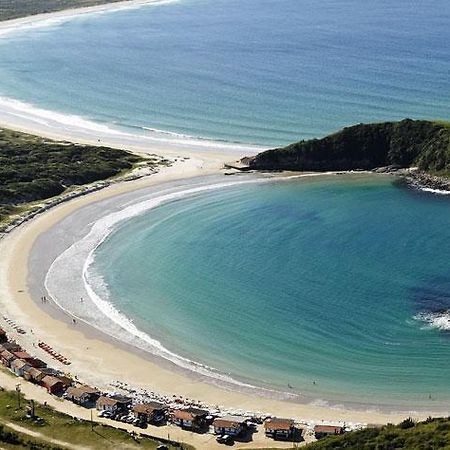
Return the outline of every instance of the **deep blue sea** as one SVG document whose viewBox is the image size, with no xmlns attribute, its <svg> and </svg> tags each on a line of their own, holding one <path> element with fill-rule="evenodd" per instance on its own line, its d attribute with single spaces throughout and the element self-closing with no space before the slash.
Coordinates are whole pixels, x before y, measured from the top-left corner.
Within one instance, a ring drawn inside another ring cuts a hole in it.
<svg viewBox="0 0 450 450">
<path fill-rule="evenodd" d="M 423 1 L 408 0 L 181 0 L 176 2 L 107 14 L 95 14 L 50 27 L 30 30 L 0 40 L 0 96 L 12 97 L 42 108 L 75 114 L 118 127 L 132 127 L 137 132 L 143 128 L 164 130 L 191 136 L 271 146 L 286 144 L 304 138 L 317 137 L 354 123 L 410 118 L 450 118 L 450 55 L 448 49 L 450 38 L 450 5 L 448 0 Z"/>
<path fill-rule="evenodd" d="M 450 401 L 450 340 L 448 314 L 450 307 L 450 199 L 394 187 L 391 178 L 355 177 L 240 186 L 207 193 L 164 205 L 122 225 L 96 252 L 95 267 L 109 287 L 112 302 L 142 330 L 160 340 L 168 349 L 249 383 L 304 394 L 310 399 L 405 407 L 438 406 Z M 272 146 L 323 135 L 354 123 L 411 118 L 450 118 L 450 3 L 446 0 L 182 0 L 175 2 L 105 14 L 93 14 L 43 28 L 29 29 L 0 39 L 0 96 L 16 99 L 39 108 L 75 115 L 134 133 L 159 130 L 200 138 Z"/>
<path fill-rule="evenodd" d="M 95 269 L 108 286 L 113 304 L 132 319 L 138 328 L 157 338 L 167 349 L 251 384 L 304 395 L 308 399 L 324 399 L 334 403 L 354 403 L 408 408 L 441 407 L 449 402 L 450 358 L 450 198 L 399 188 L 391 177 L 352 177 L 297 180 L 233 187 L 182 199 L 159 207 L 122 225 L 96 250 Z"/>
</svg>

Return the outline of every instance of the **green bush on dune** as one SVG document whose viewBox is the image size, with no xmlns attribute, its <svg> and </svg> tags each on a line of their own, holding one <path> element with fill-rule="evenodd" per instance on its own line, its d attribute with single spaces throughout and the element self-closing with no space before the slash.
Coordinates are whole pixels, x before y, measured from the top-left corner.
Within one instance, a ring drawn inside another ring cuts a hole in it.
<svg viewBox="0 0 450 450">
<path fill-rule="evenodd" d="M 17 212 L 21 205 L 38 200 L 49 198 L 60 194 L 71 186 L 85 184 L 112 177 L 132 168 L 137 163 L 141 161 L 140 157 L 121 150 L 97 146 L 87 146 L 64 142 L 57 142 L 9 130 L 0 130 L 0 221 L 10 214 Z"/>
</svg>

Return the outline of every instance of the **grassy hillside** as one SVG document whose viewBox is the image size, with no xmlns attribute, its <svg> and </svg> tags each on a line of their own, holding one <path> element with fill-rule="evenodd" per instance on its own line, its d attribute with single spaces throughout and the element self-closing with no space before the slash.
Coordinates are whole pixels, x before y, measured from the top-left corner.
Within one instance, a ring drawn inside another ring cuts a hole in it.
<svg viewBox="0 0 450 450">
<path fill-rule="evenodd" d="M 339 436 L 328 437 L 305 447 L 309 450 L 326 450 L 335 449 L 358 450 L 398 450 L 402 449 L 409 450 L 419 450 L 450 449 L 450 418 L 438 418 L 436 419 L 430 419 L 416 424 L 410 420 L 406 420 L 397 426 L 391 425 L 387 425 L 381 428 L 367 429 L 349 433 Z"/>
<path fill-rule="evenodd" d="M 265 170 L 326 171 L 363 169 L 368 170 L 384 166 L 392 165 L 400 167 L 418 166 L 420 170 L 439 175 L 450 175 L 450 125 L 444 122 L 416 121 L 406 119 L 399 122 L 388 122 L 372 124 L 360 124 L 346 128 L 336 133 L 323 138 L 303 141 L 281 148 L 265 151 L 250 159 L 249 166 L 254 169 Z"/>
<path fill-rule="evenodd" d="M 83 7 L 115 2 L 121 0 L 0 0 L 0 20 L 6 20 L 38 14 L 52 12 L 66 9 Z"/>
<path fill-rule="evenodd" d="M 135 164 L 143 160 L 139 157 L 121 150 L 103 147 L 78 145 L 70 143 L 53 141 L 30 135 L 9 130 L 0 130 L 0 222 L 10 214 L 17 213 L 27 203 L 52 197 L 60 194 L 72 186 L 85 184 L 119 175 L 123 172 L 132 169 Z"/>
</svg>

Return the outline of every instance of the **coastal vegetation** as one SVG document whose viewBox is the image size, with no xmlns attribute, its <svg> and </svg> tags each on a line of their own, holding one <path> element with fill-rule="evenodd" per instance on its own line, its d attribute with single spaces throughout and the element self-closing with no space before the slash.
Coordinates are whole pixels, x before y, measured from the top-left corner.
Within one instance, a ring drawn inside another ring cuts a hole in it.
<svg viewBox="0 0 450 450">
<path fill-rule="evenodd" d="M 332 436 L 306 446 L 307 450 L 327 450 L 336 449 L 357 450 L 361 449 L 370 450 L 398 450 L 403 449 L 414 450 L 437 449 L 450 449 L 450 418 L 430 418 L 425 421 L 417 423 L 410 419 L 406 419 L 398 425 L 388 425 L 378 428 L 369 428 L 344 434 L 339 436 Z"/>
<path fill-rule="evenodd" d="M 38 0 L 2 0 L 0 3 L 0 21 L 13 19 L 33 15 L 52 12 L 67 9 L 84 7 L 116 2 L 121 0 Z"/>
<path fill-rule="evenodd" d="M 90 183 L 120 175 L 132 169 L 139 163 L 156 164 L 155 160 L 145 160 L 138 156 L 125 151 L 106 147 L 74 144 L 69 142 L 54 141 L 10 130 L 0 129 L 0 223 L 12 214 L 20 214 L 28 203 L 49 198 L 60 194 L 72 187 Z"/>
<path fill-rule="evenodd" d="M 398 122 L 389 122 L 369 124 L 360 124 L 345 128 L 338 132 L 320 139 L 304 140 L 287 146 L 262 152 L 252 158 L 245 159 L 251 169 L 264 170 L 321 171 L 368 170 L 386 166 L 397 168 L 418 167 L 419 170 L 433 175 L 450 176 L 450 123 L 444 122 L 405 119 Z"/>
</svg>

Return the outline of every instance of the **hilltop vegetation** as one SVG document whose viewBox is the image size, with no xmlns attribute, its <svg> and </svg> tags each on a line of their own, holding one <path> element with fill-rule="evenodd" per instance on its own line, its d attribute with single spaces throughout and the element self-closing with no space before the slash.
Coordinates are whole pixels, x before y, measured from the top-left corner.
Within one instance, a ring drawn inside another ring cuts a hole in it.
<svg viewBox="0 0 450 450">
<path fill-rule="evenodd" d="M 0 21 L 5 20 L 13 19 L 26 16 L 52 12 L 67 9 L 84 7 L 116 2 L 122 0 L 0 0 Z"/>
<path fill-rule="evenodd" d="M 0 129 L 0 223 L 7 215 L 19 212 L 22 206 L 27 203 L 59 195 L 71 186 L 85 184 L 119 175 L 123 172 L 132 169 L 135 164 L 143 160 L 140 157 L 124 151 L 105 147 L 79 145 L 66 142 L 58 142 L 9 130 Z"/>
<path fill-rule="evenodd" d="M 448 123 L 405 119 L 399 122 L 388 122 L 373 124 L 361 124 L 345 128 L 338 132 L 320 139 L 313 139 L 292 144 L 286 147 L 269 150 L 249 159 L 249 168 L 261 170 L 325 171 L 353 170 L 358 169 L 370 170 L 381 166 L 393 166 L 404 168 L 416 166 L 421 170 L 433 174 L 446 176 L 450 175 L 450 127 Z"/>
<path fill-rule="evenodd" d="M 396 426 L 392 425 L 387 425 L 380 428 L 370 428 L 345 434 L 340 436 L 327 437 L 320 441 L 306 446 L 307 450 L 328 450 L 335 449 L 358 450 L 362 449 L 367 450 L 398 450 L 402 449 L 413 450 L 444 449 L 450 449 L 450 418 L 441 418 L 431 419 L 416 424 L 409 419 Z"/>
</svg>

